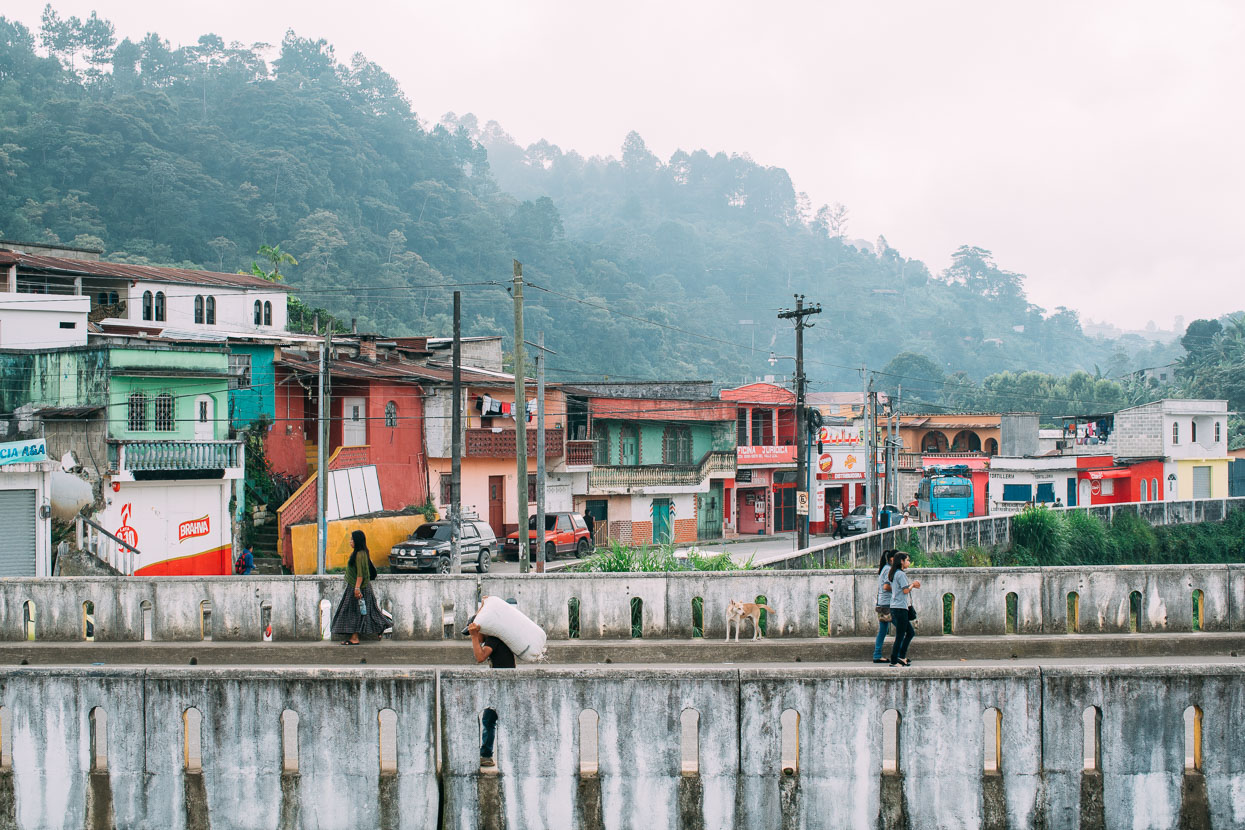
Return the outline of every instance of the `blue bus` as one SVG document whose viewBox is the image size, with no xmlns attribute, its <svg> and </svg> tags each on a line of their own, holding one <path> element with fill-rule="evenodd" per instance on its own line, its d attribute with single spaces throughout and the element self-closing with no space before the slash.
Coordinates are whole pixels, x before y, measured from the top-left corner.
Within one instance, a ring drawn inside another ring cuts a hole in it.
<svg viewBox="0 0 1245 830">
<path fill-rule="evenodd" d="M 924 522 L 967 518 L 973 514 L 973 488 L 970 469 L 963 465 L 933 467 L 925 470 L 917 494 L 919 520 Z"/>
</svg>

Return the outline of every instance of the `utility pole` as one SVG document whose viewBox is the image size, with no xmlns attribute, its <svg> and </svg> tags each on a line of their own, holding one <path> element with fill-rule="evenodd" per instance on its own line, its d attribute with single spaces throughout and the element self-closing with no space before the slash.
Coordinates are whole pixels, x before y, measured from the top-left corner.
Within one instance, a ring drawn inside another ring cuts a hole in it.
<svg viewBox="0 0 1245 830">
<path fill-rule="evenodd" d="M 513 259 L 513 279 L 515 364 L 514 369 L 515 388 L 513 413 L 516 421 L 515 427 L 516 449 L 517 540 L 519 544 L 519 573 L 529 573 L 530 547 L 528 532 L 528 482 L 526 444 L 526 413 L 524 353 L 523 306 L 523 287 L 522 264 Z"/>
<path fill-rule="evenodd" d="M 558 354 L 544 346 L 544 335 L 543 330 L 539 335 L 537 343 L 525 342 L 525 344 L 538 350 L 535 358 L 537 371 L 537 432 L 536 455 L 537 471 L 536 500 L 537 507 L 536 520 L 537 534 L 536 573 L 544 573 L 546 558 L 544 538 L 546 496 L 545 441 L 545 382 L 544 375 L 546 354 Z"/>
<path fill-rule="evenodd" d="M 452 431 L 451 452 L 451 498 L 450 513 L 452 533 L 451 556 L 451 574 L 462 574 L 460 549 L 461 529 L 461 461 L 462 439 L 461 419 L 462 415 L 461 384 L 461 291 L 453 291 L 452 393 L 452 406 L 451 427 Z"/>
<path fill-rule="evenodd" d="M 546 547 L 543 539 L 545 524 L 545 422 L 544 399 L 545 386 L 544 371 L 544 334 L 542 330 L 539 335 L 539 349 L 536 354 L 537 378 L 537 439 L 536 444 L 537 484 L 537 535 L 539 547 L 538 546 L 536 573 L 544 573 L 546 561 Z"/>
<path fill-rule="evenodd" d="M 869 515 L 870 530 L 876 529 L 876 515 L 874 511 L 874 492 L 876 488 L 875 474 L 876 450 L 876 432 L 873 425 L 872 406 L 872 382 L 866 367 L 862 366 L 863 393 L 862 398 L 862 412 L 865 422 L 867 452 L 866 469 L 866 504 Z"/>
<path fill-rule="evenodd" d="M 809 491 L 807 478 L 808 460 L 807 419 L 805 413 L 805 396 L 806 380 L 803 365 L 803 331 L 816 325 L 805 321 L 806 317 L 821 313 L 821 304 L 804 307 L 804 295 L 797 293 L 795 310 L 783 310 L 777 315 L 779 319 L 794 319 L 796 339 L 796 386 L 797 398 L 795 414 L 798 464 L 797 469 L 797 547 L 802 550 L 809 545 L 808 524 L 800 515 L 807 517 L 809 505 Z M 801 515 L 798 509 L 801 499 L 805 511 Z"/>
<path fill-rule="evenodd" d="M 317 461 L 317 574 L 324 575 L 326 571 L 327 518 L 326 514 L 327 498 L 327 476 L 326 463 L 327 453 L 330 398 L 330 386 L 328 365 L 331 359 L 332 325 L 331 321 L 327 326 L 321 345 L 318 384 Z"/>
</svg>

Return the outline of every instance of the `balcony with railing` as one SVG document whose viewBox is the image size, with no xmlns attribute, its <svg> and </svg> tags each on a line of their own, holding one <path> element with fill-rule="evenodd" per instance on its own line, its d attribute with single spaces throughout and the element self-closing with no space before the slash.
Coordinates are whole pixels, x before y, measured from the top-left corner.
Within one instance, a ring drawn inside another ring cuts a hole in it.
<svg viewBox="0 0 1245 830">
<path fill-rule="evenodd" d="M 596 440 L 568 440 L 566 444 L 565 466 L 569 467 L 581 467 L 590 468 L 594 462 Z"/>
<path fill-rule="evenodd" d="M 176 473 L 193 473 L 203 471 L 222 471 L 227 479 L 237 477 L 241 473 L 242 453 L 242 441 L 236 440 L 199 441 L 175 440 L 137 440 L 133 441 L 109 441 L 108 446 L 110 470 L 120 479 L 133 480 L 138 472 L 140 478 L 152 473 L 154 477 L 176 478 Z"/>
<path fill-rule="evenodd" d="M 710 451 L 697 464 L 683 465 L 664 464 L 656 465 L 601 466 L 593 468 L 589 474 L 589 491 L 617 491 L 637 488 L 692 487 L 700 485 L 710 478 L 731 477 L 736 468 L 734 451 Z"/>
<path fill-rule="evenodd" d="M 464 457 L 516 458 L 516 429 L 505 429 L 474 428 L 465 430 Z M 546 428 L 545 433 L 545 458 L 561 458 L 564 451 L 564 430 L 560 428 Z M 536 454 L 537 437 L 535 428 L 530 424 L 526 430 L 527 454 L 530 458 Z"/>
</svg>

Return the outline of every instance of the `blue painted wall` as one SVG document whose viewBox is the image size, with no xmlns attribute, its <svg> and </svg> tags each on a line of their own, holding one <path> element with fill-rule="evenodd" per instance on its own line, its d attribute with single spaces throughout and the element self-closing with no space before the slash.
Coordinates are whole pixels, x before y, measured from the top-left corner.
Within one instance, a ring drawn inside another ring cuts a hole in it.
<svg viewBox="0 0 1245 830">
<path fill-rule="evenodd" d="M 234 354 L 251 354 L 251 371 L 250 386 L 246 388 L 230 389 L 229 394 L 230 423 L 234 428 L 245 428 L 265 416 L 270 422 L 276 418 L 274 395 L 275 389 L 274 346 L 261 344 L 231 344 L 230 349 Z"/>
</svg>

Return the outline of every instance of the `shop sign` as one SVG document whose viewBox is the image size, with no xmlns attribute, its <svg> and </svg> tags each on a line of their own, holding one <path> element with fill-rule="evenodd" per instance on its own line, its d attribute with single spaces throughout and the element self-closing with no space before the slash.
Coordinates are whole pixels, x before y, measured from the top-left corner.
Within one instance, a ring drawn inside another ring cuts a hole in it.
<svg viewBox="0 0 1245 830">
<path fill-rule="evenodd" d="M 770 464 L 791 463 L 796 460 L 796 447 L 792 445 L 782 445 L 778 446 L 737 446 L 737 463 L 742 464 Z"/>
<path fill-rule="evenodd" d="M 46 443 L 44 439 L 0 443 L 0 465 L 20 463 L 31 463 L 47 461 L 46 448 Z"/>
<path fill-rule="evenodd" d="M 823 426 L 819 428 L 817 441 L 823 444 L 836 445 L 855 445 L 863 442 L 863 430 L 850 426 Z"/>
<path fill-rule="evenodd" d="M 178 539 L 179 543 L 189 538 L 208 535 L 210 532 L 210 519 L 207 514 L 199 518 L 181 522 L 178 527 Z"/>
<path fill-rule="evenodd" d="M 844 450 L 821 453 L 817 461 L 817 470 L 822 474 L 826 474 L 832 480 L 865 480 L 867 459 L 861 452 Z"/>
<path fill-rule="evenodd" d="M 751 483 L 753 479 L 753 470 L 737 470 L 736 472 L 735 479 L 736 483 Z"/>
</svg>

